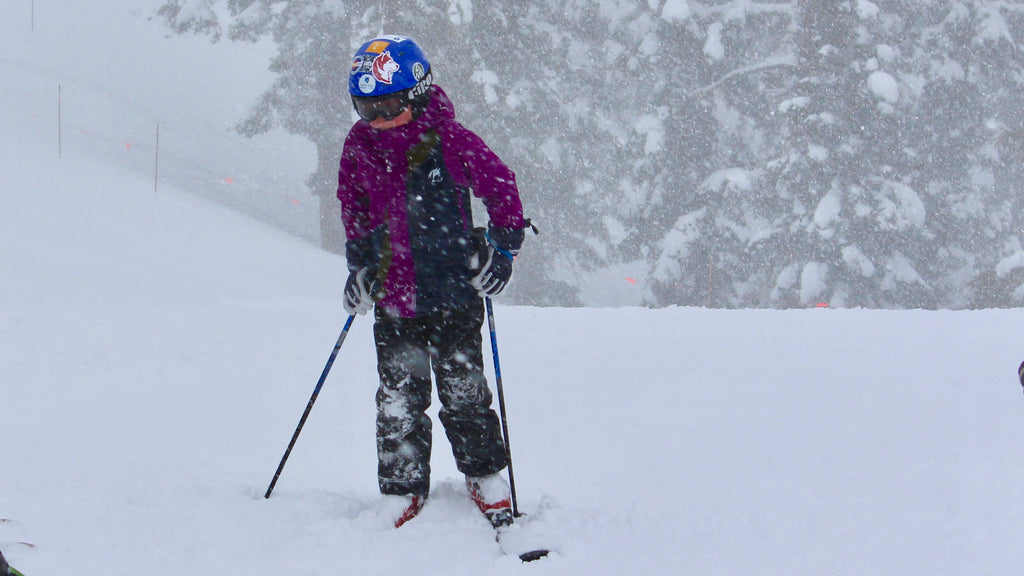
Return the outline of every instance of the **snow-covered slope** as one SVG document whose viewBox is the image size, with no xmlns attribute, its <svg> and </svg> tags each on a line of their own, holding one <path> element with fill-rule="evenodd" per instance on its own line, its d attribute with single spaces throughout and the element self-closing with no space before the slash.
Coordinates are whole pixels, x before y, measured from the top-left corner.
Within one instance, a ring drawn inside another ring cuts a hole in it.
<svg viewBox="0 0 1024 576">
<path fill-rule="evenodd" d="M 316 241 L 319 233 L 318 207 L 303 182 L 316 167 L 316 148 L 304 139 L 277 132 L 251 139 L 238 135 L 233 126 L 246 116 L 273 77 L 267 68 L 274 46 L 269 41 L 253 44 L 224 41 L 214 44 L 202 37 L 173 36 L 155 15 L 163 0 L 116 1 L 102 2 L 9 2 L 3 5 L 4 18 L 0 19 L 0 103 L 42 140 L 46 156 L 91 157 L 145 177 L 139 187 L 153 189 L 157 168 L 160 186 L 178 186 L 255 216 L 299 236 Z"/>
<path fill-rule="evenodd" d="M 826 310 L 790 311 L 720 311 L 696 309 L 544 309 L 497 306 L 496 316 L 520 506 L 530 516 L 530 536 L 556 548 L 552 557 L 527 565 L 500 553 L 489 528 L 467 499 L 439 426 L 435 430 L 433 496 L 421 516 L 397 531 L 377 518 L 373 410 L 376 378 L 368 317 L 358 318 L 271 499 L 262 496 L 344 321 L 339 295 L 345 274 L 342 260 L 289 236 L 168 185 L 154 193 L 146 174 L 99 155 L 69 154 L 60 160 L 27 99 L 0 108 L 0 499 L 0 549 L 27 576 L 231 574 L 563 574 L 908 575 L 1015 574 L 1023 563 L 1024 401 L 1014 371 L 1024 353 L 1021 310 L 969 312 Z M 5 67 L 5 83 L 23 78 Z"/>
</svg>

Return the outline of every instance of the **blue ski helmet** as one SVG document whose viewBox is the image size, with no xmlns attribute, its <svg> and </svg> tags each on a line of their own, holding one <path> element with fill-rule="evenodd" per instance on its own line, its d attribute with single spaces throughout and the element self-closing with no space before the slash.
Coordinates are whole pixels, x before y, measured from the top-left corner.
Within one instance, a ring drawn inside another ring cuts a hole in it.
<svg viewBox="0 0 1024 576">
<path fill-rule="evenodd" d="M 388 35 L 375 38 L 362 45 L 356 52 L 352 62 L 349 84 L 350 94 L 355 97 L 372 97 L 404 91 L 408 91 L 404 96 L 409 100 L 424 94 L 429 88 L 432 82 L 429 63 L 419 46 L 412 39 L 401 36 Z"/>
</svg>

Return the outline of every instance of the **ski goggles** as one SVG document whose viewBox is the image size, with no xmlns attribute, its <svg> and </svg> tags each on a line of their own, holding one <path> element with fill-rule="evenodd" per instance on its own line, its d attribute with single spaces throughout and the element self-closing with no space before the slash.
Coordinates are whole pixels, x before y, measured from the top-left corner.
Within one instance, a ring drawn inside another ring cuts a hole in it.
<svg viewBox="0 0 1024 576">
<path fill-rule="evenodd" d="M 367 97 L 352 96 L 353 104 L 358 115 L 363 119 L 367 121 L 372 121 L 379 118 L 386 120 L 392 120 L 398 117 L 405 109 L 408 105 L 407 100 L 399 93 L 392 93 L 379 96 Z"/>
</svg>

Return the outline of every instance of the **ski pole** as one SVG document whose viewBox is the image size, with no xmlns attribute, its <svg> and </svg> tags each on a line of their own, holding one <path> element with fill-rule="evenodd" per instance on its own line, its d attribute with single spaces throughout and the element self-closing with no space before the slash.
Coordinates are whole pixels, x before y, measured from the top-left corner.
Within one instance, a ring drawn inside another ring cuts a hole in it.
<svg viewBox="0 0 1024 576">
<path fill-rule="evenodd" d="M 501 373 L 498 352 L 492 302 L 490 297 L 485 297 L 485 301 L 496 381 L 496 386 L 506 458 L 508 463 L 508 472 L 513 513 L 514 518 L 520 516 L 518 509 L 510 445 Z"/>
<path fill-rule="evenodd" d="M 296 428 L 280 462 L 273 478 L 265 494 L 265 499 L 269 498 L 282 472 L 284 466 L 295 444 L 297 439 L 326 379 L 353 322 L 355 314 L 349 316 L 339 337 L 332 351 L 324 369 Z"/>
</svg>

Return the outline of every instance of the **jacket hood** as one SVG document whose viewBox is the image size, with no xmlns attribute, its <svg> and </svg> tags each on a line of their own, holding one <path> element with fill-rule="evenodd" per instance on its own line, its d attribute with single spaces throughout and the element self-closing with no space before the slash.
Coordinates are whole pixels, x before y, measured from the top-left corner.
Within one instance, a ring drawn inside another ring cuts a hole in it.
<svg viewBox="0 0 1024 576">
<path fill-rule="evenodd" d="M 442 88 L 434 84 L 431 88 L 431 97 L 424 111 L 412 124 L 419 122 L 427 128 L 434 127 L 444 121 L 455 119 L 455 113 L 453 104 Z"/>
</svg>

